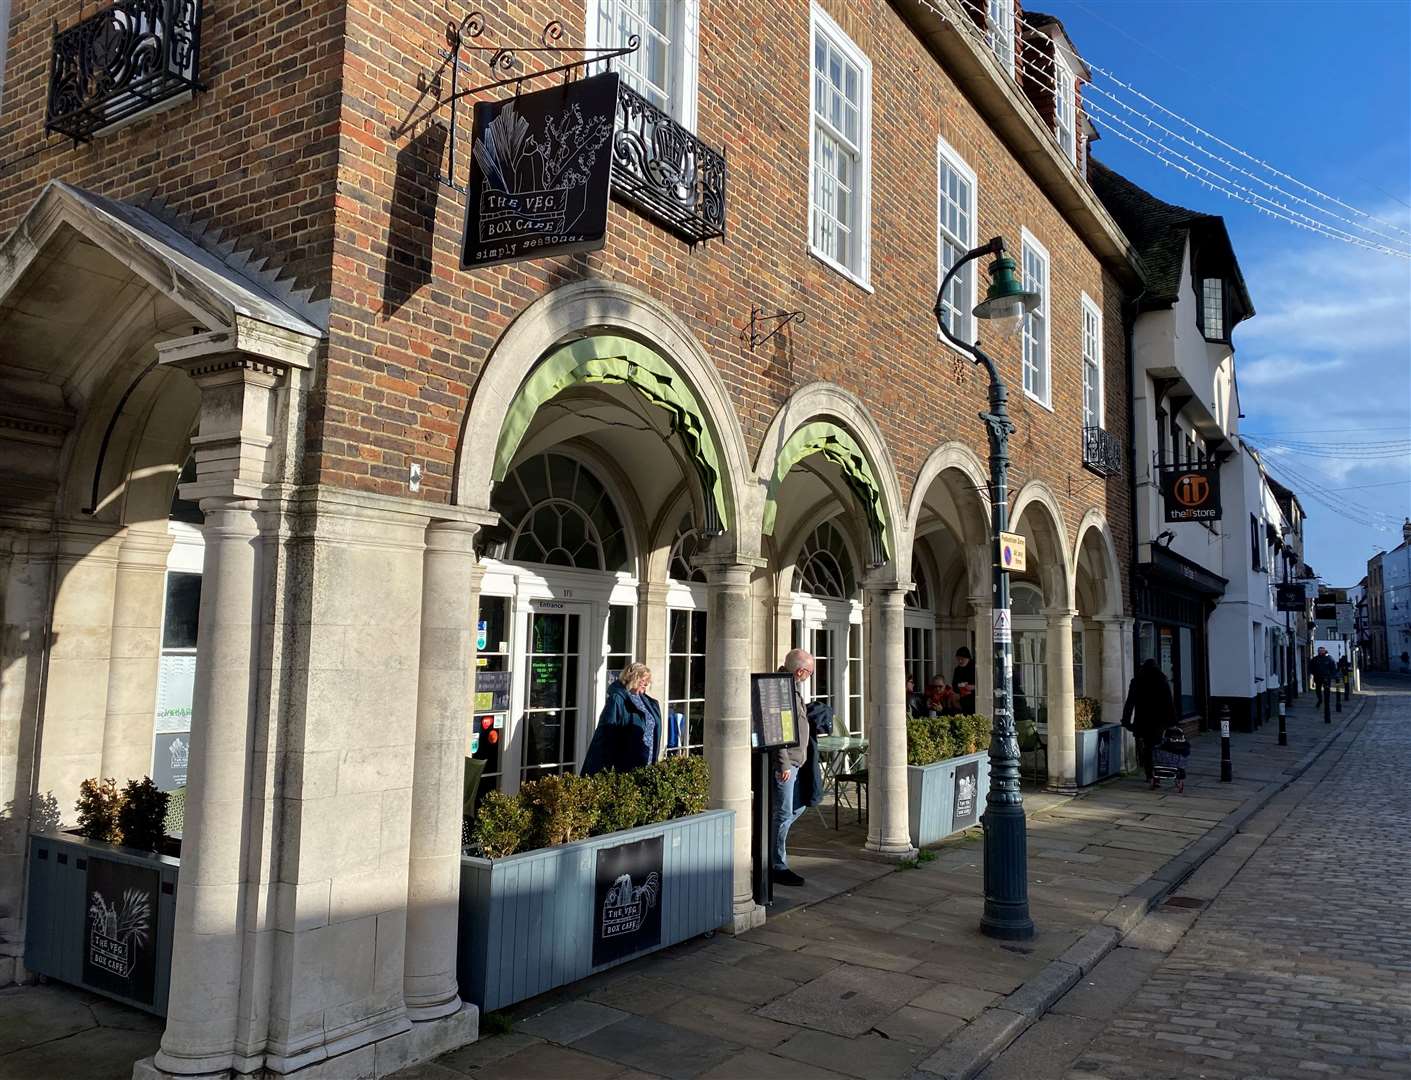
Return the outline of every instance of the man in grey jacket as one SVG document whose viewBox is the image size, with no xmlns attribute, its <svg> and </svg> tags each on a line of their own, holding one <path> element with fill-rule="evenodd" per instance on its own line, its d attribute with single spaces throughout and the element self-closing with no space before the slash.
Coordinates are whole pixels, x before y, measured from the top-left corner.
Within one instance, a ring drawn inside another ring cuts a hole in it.
<svg viewBox="0 0 1411 1080">
<path fill-rule="evenodd" d="M 797 746 L 776 749 L 771 752 L 773 771 L 773 793 L 771 851 L 772 880 L 776 885 L 801 886 L 805 880 L 787 867 L 786 841 L 791 826 L 803 812 L 803 808 L 795 809 L 794 793 L 800 769 L 807 760 L 808 744 L 811 735 L 801 685 L 814 675 L 814 657 L 805 649 L 793 649 L 784 658 L 783 670 L 793 675 L 794 723 L 799 742 Z"/>
</svg>

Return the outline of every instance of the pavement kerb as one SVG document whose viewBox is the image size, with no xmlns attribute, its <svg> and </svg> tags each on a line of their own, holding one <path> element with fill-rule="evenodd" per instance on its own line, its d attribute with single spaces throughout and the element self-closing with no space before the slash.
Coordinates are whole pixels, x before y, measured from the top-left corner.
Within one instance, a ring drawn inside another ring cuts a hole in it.
<svg viewBox="0 0 1411 1080">
<path fill-rule="evenodd" d="M 1174 857 L 1119 902 L 1097 927 L 1011 994 L 984 1011 L 917 1068 L 918 1078 L 940 1077 L 944 1080 L 971 1080 L 1054 1006 L 1085 973 L 1121 944 L 1147 914 L 1172 893 L 1276 796 L 1298 781 L 1340 737 L 1347 735 L 1368 704 L 1368 694 L 1358 695 L 1356 708 L 1342 715 L 1342 719 L 1302 758 L 1282 781 L 1269 783 L 1184 851 Z"/>
</svg>

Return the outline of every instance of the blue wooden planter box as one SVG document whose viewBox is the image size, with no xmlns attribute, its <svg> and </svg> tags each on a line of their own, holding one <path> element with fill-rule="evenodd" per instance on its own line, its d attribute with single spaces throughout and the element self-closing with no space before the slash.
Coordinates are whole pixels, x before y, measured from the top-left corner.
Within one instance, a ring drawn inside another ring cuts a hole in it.
<svg viewBox="0 0 1411 1080">
<path fill-rule="evenodd" d="M 24 966 L 30 970 L 163 1016 L 167 1010 L 177 883 L 180 863 L 177 859 L 62 834 L 35 834 L 30 837 Z"/>
<path fill-rule="evenodd" d="M 461 996 L 486 1012 L 498 1009 L 656 950 L 720 928 L 732 918 L 734 811 L 718 810 L 494 860 L 462 857 L 458 945 L 458 979 Z"/>
<path fill-rule="evenodd" d="M 989 783 L 989 762 L 987 750 L 922 766 L 907 766 L 910 837 L 913 845 L 919 848 L 934 844 L 954 833 L 976 825 L 984 812 Z M 973 791 L 967 783 L 958 783 L 958 778 L 963 782 L 973 780 Z"/>
<path fill-rule="evenodd" d="M 1076 730 L 1076 782 L 1079 787 L 1089 786 L 1106 779 L 1120 775 L 1122 770 L 1124 734 L 1120 724 L 1111 723 L 1084 730 Z"/>
</svg>

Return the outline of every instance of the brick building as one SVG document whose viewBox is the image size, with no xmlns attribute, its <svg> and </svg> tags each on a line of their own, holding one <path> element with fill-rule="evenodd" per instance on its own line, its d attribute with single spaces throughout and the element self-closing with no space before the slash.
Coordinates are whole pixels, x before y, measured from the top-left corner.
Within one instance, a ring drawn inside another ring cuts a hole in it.
<svg viewBox="0 0 1411 1080">
<path fill-rule="evenodd" d="M 712 766 L 714 804 L 735 811 L 735 927 L 761 921 L 750 890 L 749 671 L 771 671 L 792 644 L 816 654 L 812 694 L 833 704 L 840 727 L 870 739 L 869 849 L 908 855 L 904 675 L 946 675 L 959 645 L 976 650 L 980 708 L 990 699 L 990 581 L 982 377 L 938 336 L 932 309 L 943 260 L 1000 234 L 1042 302 L 1014 342 L 993 341 L 969 313 L 985 283 L 974 263 L 946 307 L 953 330 L 985 339 L 1012 391 L 1013 528 L 1027 537 L 1030 569 L 1014 585 L 1016 712 L 1046 737 L 1050 784 L 1075 784 L 1074 697 L 1119 710 L 1130 667 L 1130 499 L 1120 468 L 1129 430 L 1123 292 L 1138 287 L 1137 257 L 1086 181 L 1088 129 L 1076 102 L 1081 59 L 1056 19 L 964 0 L 726 5 L 709 1 L 488 5 L 453 70 L 447 47 L 462 12 L 414 0 L 210 5 L 119 2 L 95 15 L 106 32 L 60 47 L 75 13 L 48 1 L 10 12 L 1 114 L 0 235 L 0 496 L 5 628 L 0 720 L 5 790 L 0 946 L 19 971 L 26 833 L 70 812 L 81 779 L 166 771 L 187 800 L 166 1035 L 150 1073 L 386 1071 L 474 1036 L 475 1009 L 459 1004 L 453 967 L 464 756 L 480 760 L 482 791 L 579 764 L 610 674 L 634 657 L 650 663 L 673 722 L 667 752 L 703 751 Z M 623 59 L 605 244 L 595 251 L 460 270 L 472 109 L 450 93 L 548 66 L 550 54 L 525 51 L 556 18 L 564 45 L 617 46 L 634 31 L 643 47 Z M 81 50 L 140 48 L 158 38 L 157 86 L 86 82 Z M 465 712 L 477 648 L 485 670 L 507 672 L 511 703 L 482 741 Z M 517 48 L 517 67 L 488 71 L 483 46 Z"/>
</svg>

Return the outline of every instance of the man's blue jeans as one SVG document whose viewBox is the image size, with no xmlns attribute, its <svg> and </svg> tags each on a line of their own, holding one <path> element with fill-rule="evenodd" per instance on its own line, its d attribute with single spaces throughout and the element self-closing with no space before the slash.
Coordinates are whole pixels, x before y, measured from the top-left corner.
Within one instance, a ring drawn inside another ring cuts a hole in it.
<svg viewBox="0 0 1411 1080">
<path fill-rule="evenodd" d="M 780 781 L 776 772 L 771 776 L 773 791 L 771 860 L 774 871 L 788 869 L 786 846 L 787 836 L 792 825 L 804 812 L 804 808 L 794 809 L 794 793 L 798 775 L 798 769 L 791 769 L 788 780 Z"/>
</svg>

